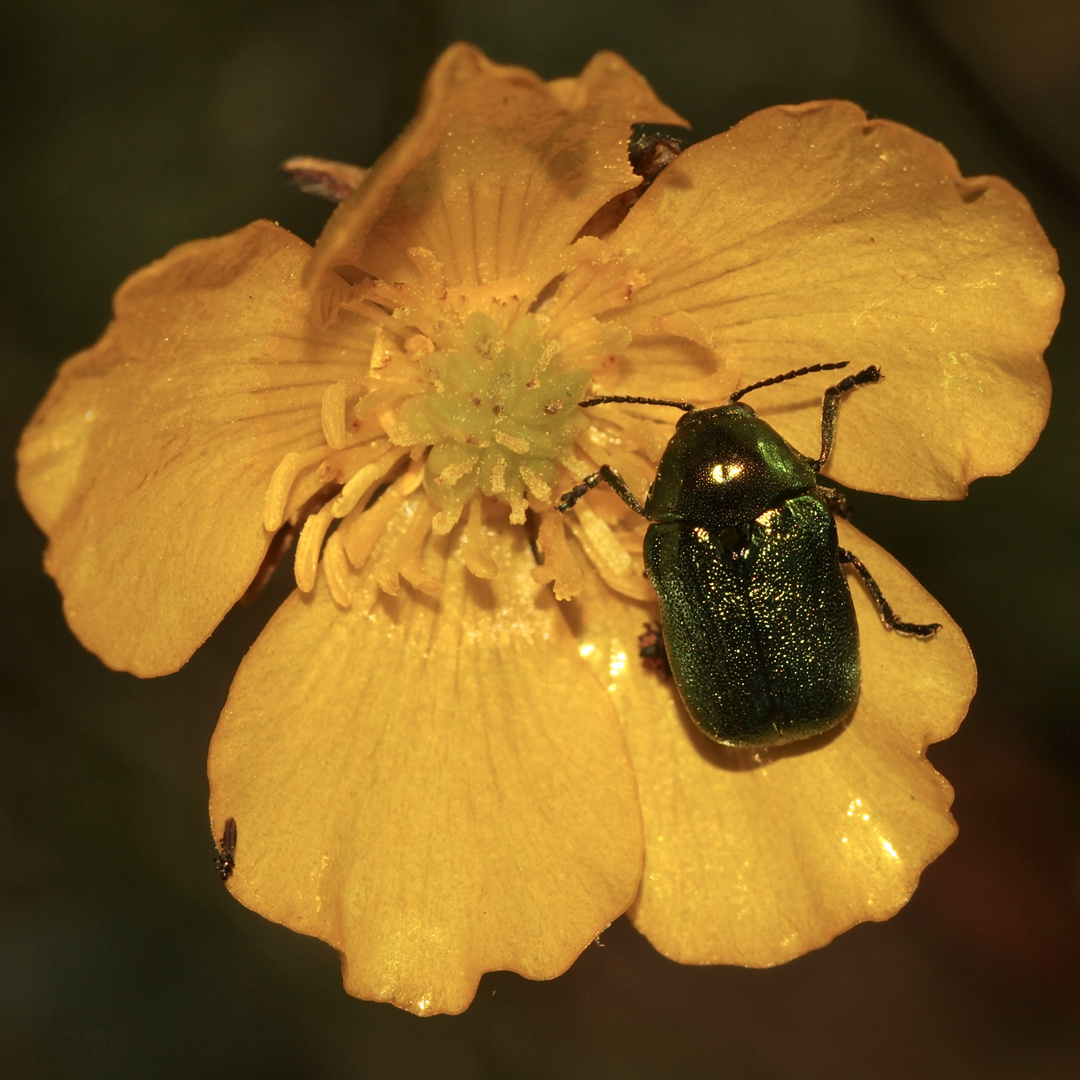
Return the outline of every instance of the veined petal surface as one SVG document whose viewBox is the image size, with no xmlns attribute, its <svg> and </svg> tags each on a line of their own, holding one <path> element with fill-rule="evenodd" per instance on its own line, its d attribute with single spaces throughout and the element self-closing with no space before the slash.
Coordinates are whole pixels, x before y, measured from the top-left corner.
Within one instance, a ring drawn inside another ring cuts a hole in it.
<svg viewBox="0 0 1080 1080">
<path fill-rule="evenodd" d="M 1028 453 L 1044 423 L 1049 404 L 1049 381 L 1040 357 L 1057 323 L 1062 294 L 1055 255 L 1022 195 L 999 177 L 963 178 L 943 146 L 896 123 L 868 119 L 859 108 L 843 101 L 764 109 L 721 134 L 691 147 L 663 172 L 612 237 L 612 245 L 633 253 L 648 283 L 636 290 L 632 318 L 621 310 L 616 318 L 635 330 L 679 311 L 703 327 L 731 373 L 729 390 L 805 365 L 849 360 L 851 372 L 874 362 L 885 373 L 882 385 L 845 405 L 828 474 L 854 487 L 920 498 L 959 498 L 976 476 L 1008 472 Z M 816 457 L 821 412 L 814 394 L 796 380 L 747 399 L 793 444 Z M 665 395 L 665 371 L 657 366 L 654 389 L 634 392 Z"/>
<path fill-rule="evenodd" d="M 582 660 L 550 591 L 534 584 L 532 554 L 520 531 L 503 526 L 487 533 L 487 548 L 501 570 L 490 582 L 471 576 L 463 565 L 458 531 L 428 547 L 424 570 L 443 582 L 437 600 L 406 588 L 394 599 L 378 592 L 365 575 L 348 610 L 338 608 L 321 578 L 311 597 L 291 596 L 258 640 L 239 671 L 213 741 L 209 765 L 214 821 L 236 818 L 239 840 L 231 890 L 243 903 L 291 928 L 324 938 L 342 953 L 348 991 L 421 1013 L 459 1012 L 469 1004 L 483 971 L 507 968 L 536 979 L 560 975 L 593 938 L 631 903 L 640 877 L 642 845 L 637 793 L 622 731 L 608 695 Z"/>
<path fill-rule="evenodd" d="M 115 296 L 115 318 L 98 345 L 68 360 L 24 435 L 19 451 L 19 489 L 29 510 L 50 539 L 45 565 L 62 591 L 67 619 L 80 640 L 111 666 L 151 677 L 180 667 L 247 588 L 271 540 L 262 523 L 262 503 L 272 471 L 287 451 L 306 449 L 322 441 L 318 404 L 327 385 L 352 373 L 350 346 L 370 341 L 370 332 L 354 327 L 333 332 L 317 326 L 300 279 L 311 250 L 303 241 L 269 222 L 257 222 L 225 237 L 188 243 L 131 277 Z"/>
<path fill-rule="evenodd" d="M 637 655 L 637 636 L 649 611 L 591 592 L 583 596 L 584 634 L 599 668 L 610 673 L 609 689 L 625 726 L 642 799 L 647 853 L 641 889 L 629 918 L 663 954 L 684 963 L 766 966 L 781 963 L 823 945 L 858 921 L 887 919 L 909 899 L 921 872 L 955 837 L 951 787 L 925 760 L 924 747 L 954 732 L 974 691 L 974 668 L 965 639 L 938 604 L 886 553 L 841 520 L 841 542 L 862 557 L 894 607 L 904 618 L 945 624 L 933 640 L 908 639 L 885 630 L 862 585 L 850 577 L 861 633 L 863 684 L 855 714 L 843 730 L 770 751 L 736 751 L 711 742 L 688 720 L 674 687 L 644 669 Z"/>
<path fill-rule="evenodd" d="M 416 272 L 406 253 L 416 247 L 434 253 L 452 283 L 464 285 L 527 277 L 538 291 L 558 269 L 558 256 L 598 207 L 641 180 L 632 171 L 626 154 L 632 123 L 685 123 L 658 100 L 642 76 L 614 53 L 599 53 L 578 77 L 546 83 L 527 69 L 494 64 L 473 46 L 457 44 L 444 52 L 429 75 L 417 119 L 372 170 L 361 188 L 335 212 L 317 246 L 316 270 L 345 263 L 386 281 L 414 281 Z"/>
</svg>

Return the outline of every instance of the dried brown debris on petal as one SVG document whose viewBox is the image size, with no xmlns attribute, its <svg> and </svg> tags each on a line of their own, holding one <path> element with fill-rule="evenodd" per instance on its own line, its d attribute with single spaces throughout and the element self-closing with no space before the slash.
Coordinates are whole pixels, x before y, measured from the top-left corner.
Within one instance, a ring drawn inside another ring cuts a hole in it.
<svg viewBox="0 0 1080 1080">
<path fill-rule="evenodd" d="M 335 203 L 340 203 L 359 186 L 368 170 L 359 166 L 308 156 L 296 156 L 285 161 L 280 168 L 299 189 L 308 194 L 313 194 Z"/>
</svg>

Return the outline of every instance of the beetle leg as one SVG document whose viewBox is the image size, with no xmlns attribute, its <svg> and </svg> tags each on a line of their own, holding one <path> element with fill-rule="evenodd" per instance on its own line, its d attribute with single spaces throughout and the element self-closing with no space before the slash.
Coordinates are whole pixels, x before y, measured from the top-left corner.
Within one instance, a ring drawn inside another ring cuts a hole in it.
<svg viewBox="0 0 1080 1080">
<path fill-rule="evenodd" d="M 826 389 L 823 400 L 822 413 L 821 450 L 818 459 L 810 462 L 815 471 L 820 471 L 830 456 L 834 438 L 837 414 L 842 395 L 858 386 L 880 382 L 882 378 L 880 370 L 877 366 L 872 365 L 859 372 L 845 378 L 837 384 Z"/>
<path fill-rule="evenodd" d="M 838 551 L 841 563 L 850 565 L 858 574 L 878 608 L 882 621 L 887 628 L 900 634 L 927 638 L 931 637 L 941 628 L 941 624 L 918 624 L 903 622 L 897 618 L 876 582 L 862 562 L 851 552 L 841 547 Z"/>
<path fill-rule="evenodd" d="M 526 516 L 526 535 L 532 555 L 537 566 L 542 565 L 544 560 L 538 545 L 539 530 L 537 522 L 536 515 L 530 510 Z"/>
<path fill-rule="evenodd" d="M 850 516 L 850 509 L 845 495 L 841 492 L 824 484 L 818 484 L 817 491 L 827 504 L 833 515 L 846 519 Z"/>
<path fill-rule="evenodd" d="M 620 475 L 611 467 L 605 464 L 595 473 L 584 478 L 581 484 L 577 485 L 570 491 L 564 494 L 556 506 L 557 511 L 565 512 L 573 507 L 579 499 L 602 482 L 606 482 L 625 504 L 638 515 L 645 516 L 644 509 Z"/>
</svg>

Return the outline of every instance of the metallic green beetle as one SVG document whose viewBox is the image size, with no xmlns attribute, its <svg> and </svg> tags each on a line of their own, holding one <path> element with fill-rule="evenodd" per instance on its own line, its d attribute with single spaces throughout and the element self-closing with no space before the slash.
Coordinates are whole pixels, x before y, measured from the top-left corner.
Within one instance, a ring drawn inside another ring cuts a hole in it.
<svg viewBox="0 0 1080 1080">
<path fill-rule="evenodd" d="M 603 480 L 634 511 L 651 521 L 644 543 L 645 568 L 659 599 L 664 645 L 675 683 L 690 716 L 709 738 L 730 746 L 763 747 L 819 735 L 845 720 L 855 708 L 860 686 L 859 629 L 843 566 L 851 565 L 871 593 L 887 627 L 902 634 L 929 638 L 939 624 L 914 624 L 898 621 L 869 572 L 855 556 L 839 546 L 833 513 L 843 511 L 843 498 L 816 478 L 830 453 L 841 394 L 882 378 L 874 365 L 826 389 L 823 404 L 821 452 L 817 460 L 803 456 L 739 399 L 754 389 L 846 364 L 818 364 L 739 389 L 725 406 L 700 410 L 688 403 L 632 397 L 600 397 L 579 403 L 584 407 L 616 402 L 671 406 L 684 411 L 661 459 L 643 508 L 615 470 L 606 465 L 563 496 L 557 507 L 564 512 Z"/>
</svg>

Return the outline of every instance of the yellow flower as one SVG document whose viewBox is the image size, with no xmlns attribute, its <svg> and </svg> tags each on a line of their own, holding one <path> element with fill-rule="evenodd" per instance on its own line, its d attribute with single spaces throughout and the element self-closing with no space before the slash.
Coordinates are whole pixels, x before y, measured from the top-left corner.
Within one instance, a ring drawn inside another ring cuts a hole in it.
<svg viewBox="0 0 1080 1080">
<path fill-rule="evenodd" d="M 664 954 L 688 963 L 776 964 L 823 944 L 859 920 L 888 918 L 911 894 L 921 869 L 953 839 L 949 786 L 925 761 L 924 747 L 956 729 L 974 687 L 974 670 L 960 630 L 899 566 L 842 520 L 841 541 L 865 561 L 902 617 L 945 624 L 929 643 L 887 633 L 861 585 L 852 586 L 862 635 L 863 690 L 851 722 L 823 737 L 767 751 L 738 751 L 708 742 L 686 719 L 674 689 L 640 664 L 636 637 L 657 610 L 640 562 L 644 523 L 603 487 L 564 517 L 553 508 L 562 491 L 607 462 L 642 496 L 672 429 L 671 410 L 614 405 L 585 412 L 574 404 L 585 395 L 619 393 L 722 403 L 736 387 L 807 364 L 879 364 L 886 380 L 845 402 L 828 474 L 849 486 L 917 498 L 960 498 L 972 477 L 1007 472 L 1029 451 L 1045 419 L 1050 389 L 1041 359 L 1062 298 L 1053 253 L 1022 196 L 996 177 L 965 180 L 939 144 L 838 101 L 767 109 L 676 157 L 635 204 L 627 143 L 634 123 L 681 123 L 619 56 L 599 54 L 579 77 L 547 82 L 458 44 L 432 70 L 417 119 L 337 210 L 314 249 L 267 221 L 179 248 L 125 282 L 103 340 L 66 364 L 20 445 L 20 491 L 50 541 L 47 558 L 74 632 L 110 666 L 153 677 L 180 667 L 253 581 L 278 530 L 299 525 L 294 591 L 258 639 L 238 673 L 210 750 L 212 820 L 237 822 L 233 895 L 265 915 L 340 949 L 349 992 L 424 1013 L 464 1010 L 487 969 L 552 978 L 623 911 Z M 806 378 L 756 392 L 752 403 L 794 446 L 816 454 L 822 384 Z"/>
</svg>

